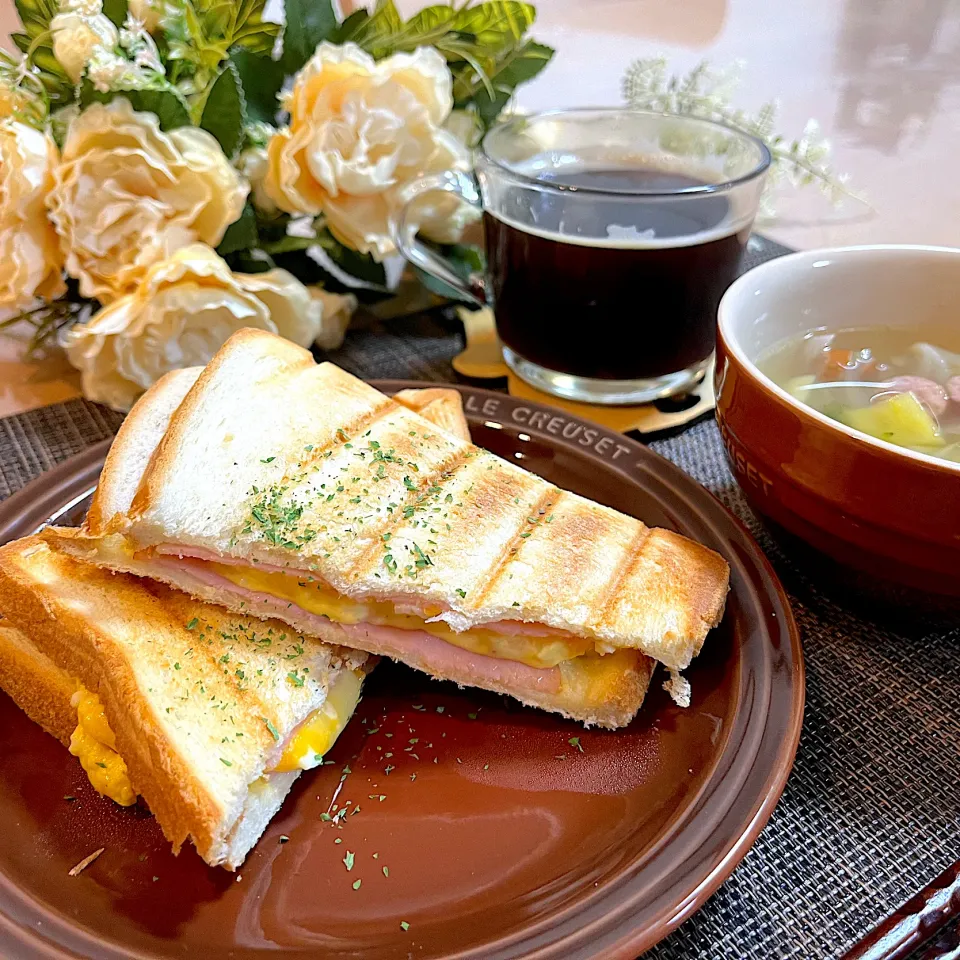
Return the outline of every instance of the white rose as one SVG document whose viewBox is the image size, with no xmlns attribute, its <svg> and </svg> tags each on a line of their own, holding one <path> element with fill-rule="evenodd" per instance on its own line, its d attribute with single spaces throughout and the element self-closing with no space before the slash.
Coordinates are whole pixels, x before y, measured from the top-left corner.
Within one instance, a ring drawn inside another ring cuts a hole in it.
<svg viewBox="0 0 960 960">
<path fill-rule="evenodd" d="M 70 123 L 48 206 L 66 255 L 66 272 L 79 279 L 81 293 L 108 302 L 135 289 L 149 267 L 197 240 L 214 247 L 221 240 L 227 227 L 239 217 L 249 188 L 231 165 L 214 137 L 196 127 L 183 127 L 167 132 L 161 131 L 155 114 L 135 112 L 125 98 L 116 98 L 106 105 L 92 104 Z"/>
<path fill-rule="evenodd" d="M 0 311 L 9 316 L 36 305 L 37 301 L 55 299 L 65 291 L 62 275 L 62 255 L 56 234 L 46 215 L 45 199 L 53 183 L 53 170 L 57 162 L 57 147 L 48 135 L 15 120 L 0 120 Z"/>
<path fill-rule="evenodd" d="M 290 113 L 290 126 L 274 135 L 268 146 L 269 170 L 263 186 L 277 205 L 288 213 L 324 214 L 331 231 L 348 246 L 382 259 L 396 252 L 392 237 L 401 207 L 399 195 L 405 185 L 421 176 L 451 168 L 468 169 L 470 156 L 465 146 L 441 129 L 452 108 L 451 75 L 442 56 L 433 48 L 419 48 L 412 54 L 396 54 L 378 63 L 353 43 L 341 47 L 323 42 L 298 75 L 283 103 Z"/>
<path fill-rule="evenodd" d="M 57 14 L 51 21 L 50 26 L 54 55 L 72 82 L 77 84 L 82 76 L 83 72 L 95 49 L 99 47 L 113 48 L 117 45 L 119 38 L 116 26 L 105 16 L 99 13 L 90 16 L 71 10 Z"/>
<path fill-rule="evenodd" d="M 76 325 L 66 333 L 65 348 L 71 363 L 81 371 L 83 393 L 90 399 L 121 410 L 127 410 L 142 392 L 169 370 L 206 364 L 231 334 L 245 326 L 267 330 L 307 347 L 320 331 L 322 307 L 298 280 L 282 269 L 256 275 L 233 274 L 216 252 L 200 243 L 177 251 L 172 257 L 152 267 L 134 293 L 124 296 L 99 311 L 88 323 Z"/>
<path fill-rule="evenodd" d="M 320 305 L 320 327 L 314 341 L 317 346 L 325 350 L 334 350 L 341 346 L 347 329 L 358 304 L 357 298 L 352 294 L 338 294 L 319 287 L 309 287 L 310 296 Z"/>
</svg>

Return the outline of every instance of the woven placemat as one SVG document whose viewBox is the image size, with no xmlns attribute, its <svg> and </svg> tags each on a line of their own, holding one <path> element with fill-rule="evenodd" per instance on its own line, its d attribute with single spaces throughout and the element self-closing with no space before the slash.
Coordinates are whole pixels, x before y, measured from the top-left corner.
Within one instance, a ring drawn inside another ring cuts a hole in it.
<svg viewBox="0 0 960 960">
<path fill-rule="evenodd" d="M 716 424 L 711 418 L 649 445 L 695 477 L 748 525 L 777 569 L 792 600 L 803 639 L 807 668 L 807 708 L 795 769 L 771 821 L 741 865 L 698 914 L 647 955 L 654 960 L 772 960 L 776 958 L 834 958 L 960 856 L 960 631 L 894 628 L 830 600 L 806 574 L 803 564 L 776 546 L 750 512 L 728 468 Z M 450 359 L 464 346 L 458 322 L 441 311 L 353 330 L 343 348 L 329 357 L 360 377 L 454 380 Z M 116 430 L 121 416 L 78 399 L 0 421 L 0 499 L 36 475 Z M 749 248 L 745 267 L 785 253 L 786 248 L 758 239 Z"/>
</svg>

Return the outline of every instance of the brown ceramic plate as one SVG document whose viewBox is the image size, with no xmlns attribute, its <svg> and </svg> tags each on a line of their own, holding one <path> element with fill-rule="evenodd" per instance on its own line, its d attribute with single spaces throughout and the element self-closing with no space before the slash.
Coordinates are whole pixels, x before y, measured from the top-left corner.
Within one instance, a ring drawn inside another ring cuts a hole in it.
<svg viewBox="0 0 960 960">
<path fill-rule="evenodd" d="M 530 402 L 461 387 L 475 442 L 568 488 L 655 524 L 674 528 L 722 552 L 733 568 L 727 615 L 689 672 L 694 701 L 686 711 L 674 706 L 657 683 L 634 724 L 617 733 L 594 731 L 478 691 L 461 691 L 390 663 L 375 671 L 355 718 L 330 755 L 334 763 L 303 777 L 238 874 L 206 867 L 190 848 L 174 859 L 155 821 L 141 808 L 121 809 L 93 792 L 73 757 L 0 696 L 0 955 L 24 957 L 252 957 L 266 951 L 281 958 L 538 958 L 635 957 L 691 915 L 732 871 L 767 821 L 780 795 L 796 752 L 803 707 L 803 660 L 790 607 L 771 568 L 744 528 L 695 482 L 641 445 L 614 433 Z M 107 449 L 103 443 L 41 477 L 0 507 L 0 541 L 27 534 L 48 521 L 79 522 Z M 69 868 L 100 846 L 105 852 L 77 878 L 68 877 Z M 350 814 L 339 826 L 320 817 L 349 801 Z M 343 863 L 348 850 L 356 857 L 352 872 Z M 418 384 L 378 383 L 390 391 Z"/>
</svg>

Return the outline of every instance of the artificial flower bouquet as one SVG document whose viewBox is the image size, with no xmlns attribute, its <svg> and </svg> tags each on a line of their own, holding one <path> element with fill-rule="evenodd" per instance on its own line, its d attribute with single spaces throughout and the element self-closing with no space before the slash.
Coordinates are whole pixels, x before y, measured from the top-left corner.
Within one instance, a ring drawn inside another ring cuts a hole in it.
<svg viewBox="0 0 960 960">
<path fill-rule="evenodd" d="M 33 323 L 35 345 L 58 334 L 89 398 L 123 410 L 168 369 L 204 363 L 237 327 L 265 328 L 305 346 L 336 347 L 358 300 L 387 294 L 384 261 L 397 253 L 392 238 L 404 186 L 427 173 L 470 169 L 472 145 L 503 111 L 517 86 L 539 73 L 554 51 L 526 36 L 536 14 L 532 5 L 508 0 L 427 7 L 405 22 L 390 0 L 340 19 L 329 0 L 285 0 L 282 25 L 266 20 L 263 0 L 16 0 L 24 31 L 12 37 L 22 56 L 0 55 L 0 303 L 4 324 Z M 423 196 L 413 214 L 421 235 L 440 244 L 455 243 L 472 212 L 446 193 Z"/>
</svg>

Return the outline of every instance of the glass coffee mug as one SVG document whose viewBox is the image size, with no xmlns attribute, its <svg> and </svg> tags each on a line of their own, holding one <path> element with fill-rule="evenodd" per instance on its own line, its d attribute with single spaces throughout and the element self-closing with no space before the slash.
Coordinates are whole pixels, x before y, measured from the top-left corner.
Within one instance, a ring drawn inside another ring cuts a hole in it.
<svg viewBox="0 0 960 960">
<path fill-rule="evenodd" d="M 490 130 L 475 156 L 476 183 L 468 174 L 450 172 L 418 180 L 408 188 L 395 241 L 407 259 L 481 305 L 492 305 L 506 363 L 517 375 L 538 389 L 566 398 L 600 404 L 640 403 L 684 392 L 701 379 L 713 356 L 717 307 L 722 294 L 735 277 L 756 211 L 771 154 L 757 138 L 710 121 L 624 109 L 573 109 L 514 118 Z M 437 253 L 416 240 L 410 203 L 423 192 L 446 190 L 483 210 L 487 275 L 463 280 Z"/>
</svg>

